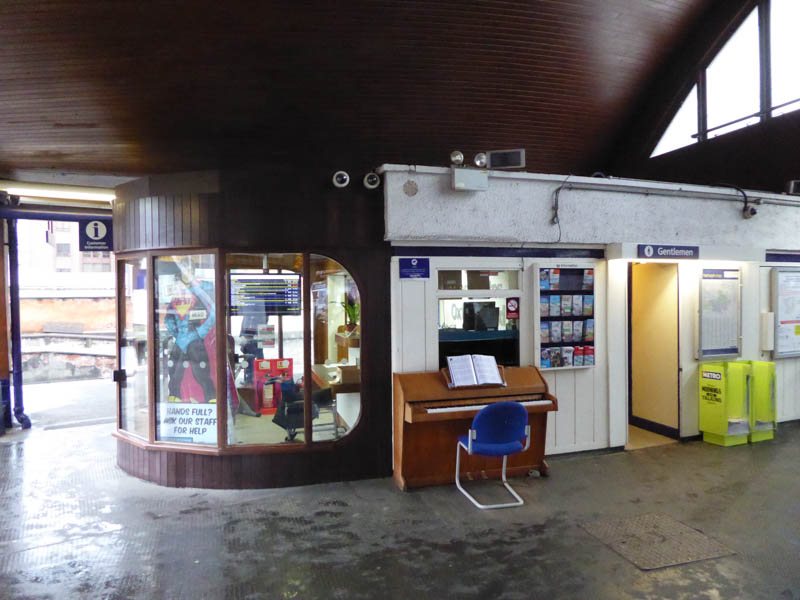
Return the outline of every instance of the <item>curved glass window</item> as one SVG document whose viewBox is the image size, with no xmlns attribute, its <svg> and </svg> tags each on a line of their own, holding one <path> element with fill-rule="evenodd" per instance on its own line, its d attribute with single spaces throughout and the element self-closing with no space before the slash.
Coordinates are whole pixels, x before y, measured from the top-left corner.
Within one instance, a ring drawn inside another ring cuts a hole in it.
<svg viewBox="0 0 800 600">
<path fill-rule="evenodd" d="M 310 430 L 313 442 L 336 440 L 351 430 L 360 414 L 360 296 L 352 278 L 339 263 L 319 255 L 273 254 L 228 254 L 227 259 L 227 349 L 228 445 L 281 444 L 307 441 L 306 387 L 311 385 Z M 306 316 L 305 293 L 311 296 L 311 313 Z M 310 348 L 310 371 L 306 373 L 306 343 Z"/>
</svg>

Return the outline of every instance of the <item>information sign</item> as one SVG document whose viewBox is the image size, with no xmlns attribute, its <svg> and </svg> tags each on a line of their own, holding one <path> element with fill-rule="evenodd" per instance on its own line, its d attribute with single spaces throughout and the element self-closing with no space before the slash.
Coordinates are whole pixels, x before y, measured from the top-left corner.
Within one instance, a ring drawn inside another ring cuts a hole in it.
<svg viewBox="0 0 800 600">
<path fill-rule="evenodd" d="M 666 245 L 644 244 L 637 245 L 637 254 L 639 258 L 672 259 L 699 259 L 699 246 L 682 246 Z"/>
<path fill-rule="evenodd" d="M 399 270 L 400 278 L 429 278 L 430 275 L 429 258 L 399 258 Z"/>
<path fill-rule="evenodd" d="M 159 402 L 159 440 L 191 443 L 210 444 L 217 444 L 217 404 L 177 403 Z"/>
<path fill-rule="evenodd" d="M 107 221 L 95 219 L 81 219 L 78 221 L 79 227 L 79 251 L 113 251 L 112 230 L 112 225 L 111 221 Z"/>
<path fill-rule="evenodd" d="M 230 315 L 235 316 L 244 315 L 257 316 L 280 315 L 299 315 L 301 307 L 301 295 L 300 276 L 288 274 L 231 274 L 230 285 Z"/>
<path fill-rule="evenodd" d="M 775 267 L 772 273 L 773 282 L 772 291 L 773 311 L 775 315 L 774 358 L 782 358 L 796 356 L 800 356 L 800 269 L 794 268 Z"/>
</svg>

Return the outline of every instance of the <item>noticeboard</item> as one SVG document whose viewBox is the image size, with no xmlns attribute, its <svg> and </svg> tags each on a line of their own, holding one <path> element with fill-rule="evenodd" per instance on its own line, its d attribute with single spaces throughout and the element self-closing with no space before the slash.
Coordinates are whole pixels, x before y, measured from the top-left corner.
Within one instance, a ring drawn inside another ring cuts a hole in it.
<svg viewBox="0 0 800 600">
<path fill-rule="evenodd" d="M 740 271 L 736 269 L 703 269 L 700 282 L 698 354 L 701 360 L 709 359 L 739 357 L 741 350 L 741 314 Z"/>
<path fill-rule="evenodd" d="M 772 269 L 772 309 L 775 315 L 775 326 L 773 359 L 800 356 L 800 268 L 776 267 Z"/>
</svg>

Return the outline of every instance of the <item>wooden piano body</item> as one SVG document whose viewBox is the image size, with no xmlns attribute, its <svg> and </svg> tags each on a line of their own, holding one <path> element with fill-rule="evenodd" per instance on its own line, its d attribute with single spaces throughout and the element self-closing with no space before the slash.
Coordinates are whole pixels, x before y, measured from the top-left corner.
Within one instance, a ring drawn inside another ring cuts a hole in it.
<svg viewBox="0 0 800 600">
<path fill-rule="evenodd" d="M 546 476 L 547 466 L 544 458 L 547 412 L 557 410 L 557 399 L 549 393 L 547 384 L 536 367 L 506 367 L 504 371 L 507 385 L 503 387 L 477 387 L 449 389 L 442 374 L 437 372 L 395 373 L 393 399 L 394 425 L 394 481 L 402 489 L 454 482 L 457 437 L 468 433 L 473 418 L 482 407 L 490 403 L 502 401 L 519 401 L 527 408 L 531 430 L 531 444 L 527 451 L 508 456 L 508 476 L 522 475 L 531 470 L 538 470 Z M 463 478 L 500 478 L 502 463 L 501 459 L 461 453 L 461 473 Z"/>
</svg>

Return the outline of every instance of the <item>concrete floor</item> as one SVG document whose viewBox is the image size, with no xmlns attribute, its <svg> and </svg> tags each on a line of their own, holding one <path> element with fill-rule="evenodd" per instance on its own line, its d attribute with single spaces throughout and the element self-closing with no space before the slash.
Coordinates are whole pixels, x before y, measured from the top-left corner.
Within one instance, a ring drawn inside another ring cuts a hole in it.
<svg viewBox="0 0 800 600">
<path fill-rule="evenodd" d="M 576 455 L 551 459 L 551 477 L 513 480 L 526 504 L 519 509 L 479 512 L 452 485 L 401 493 L 386 479 L 262 491 L 213 491 L 163 488 L 131 478 L 115 466 L 111 423 L 9 432 L 0 442 L 0 599 L 266 599 L 391 598 L 436 599 L 627 598 L 800 599 L 800 423 L 781 425 L 776 441 L 725 449 L 694 441 L 622 453 Z M 645 514 L 663 513 L 705 533 L 737 553 L 732 556 L 644 572 L 581 529 L 580 522 Z M 499 492 L 494 482 L 476 482 L 469 488 L 486 501 Z"/>
</svg>

